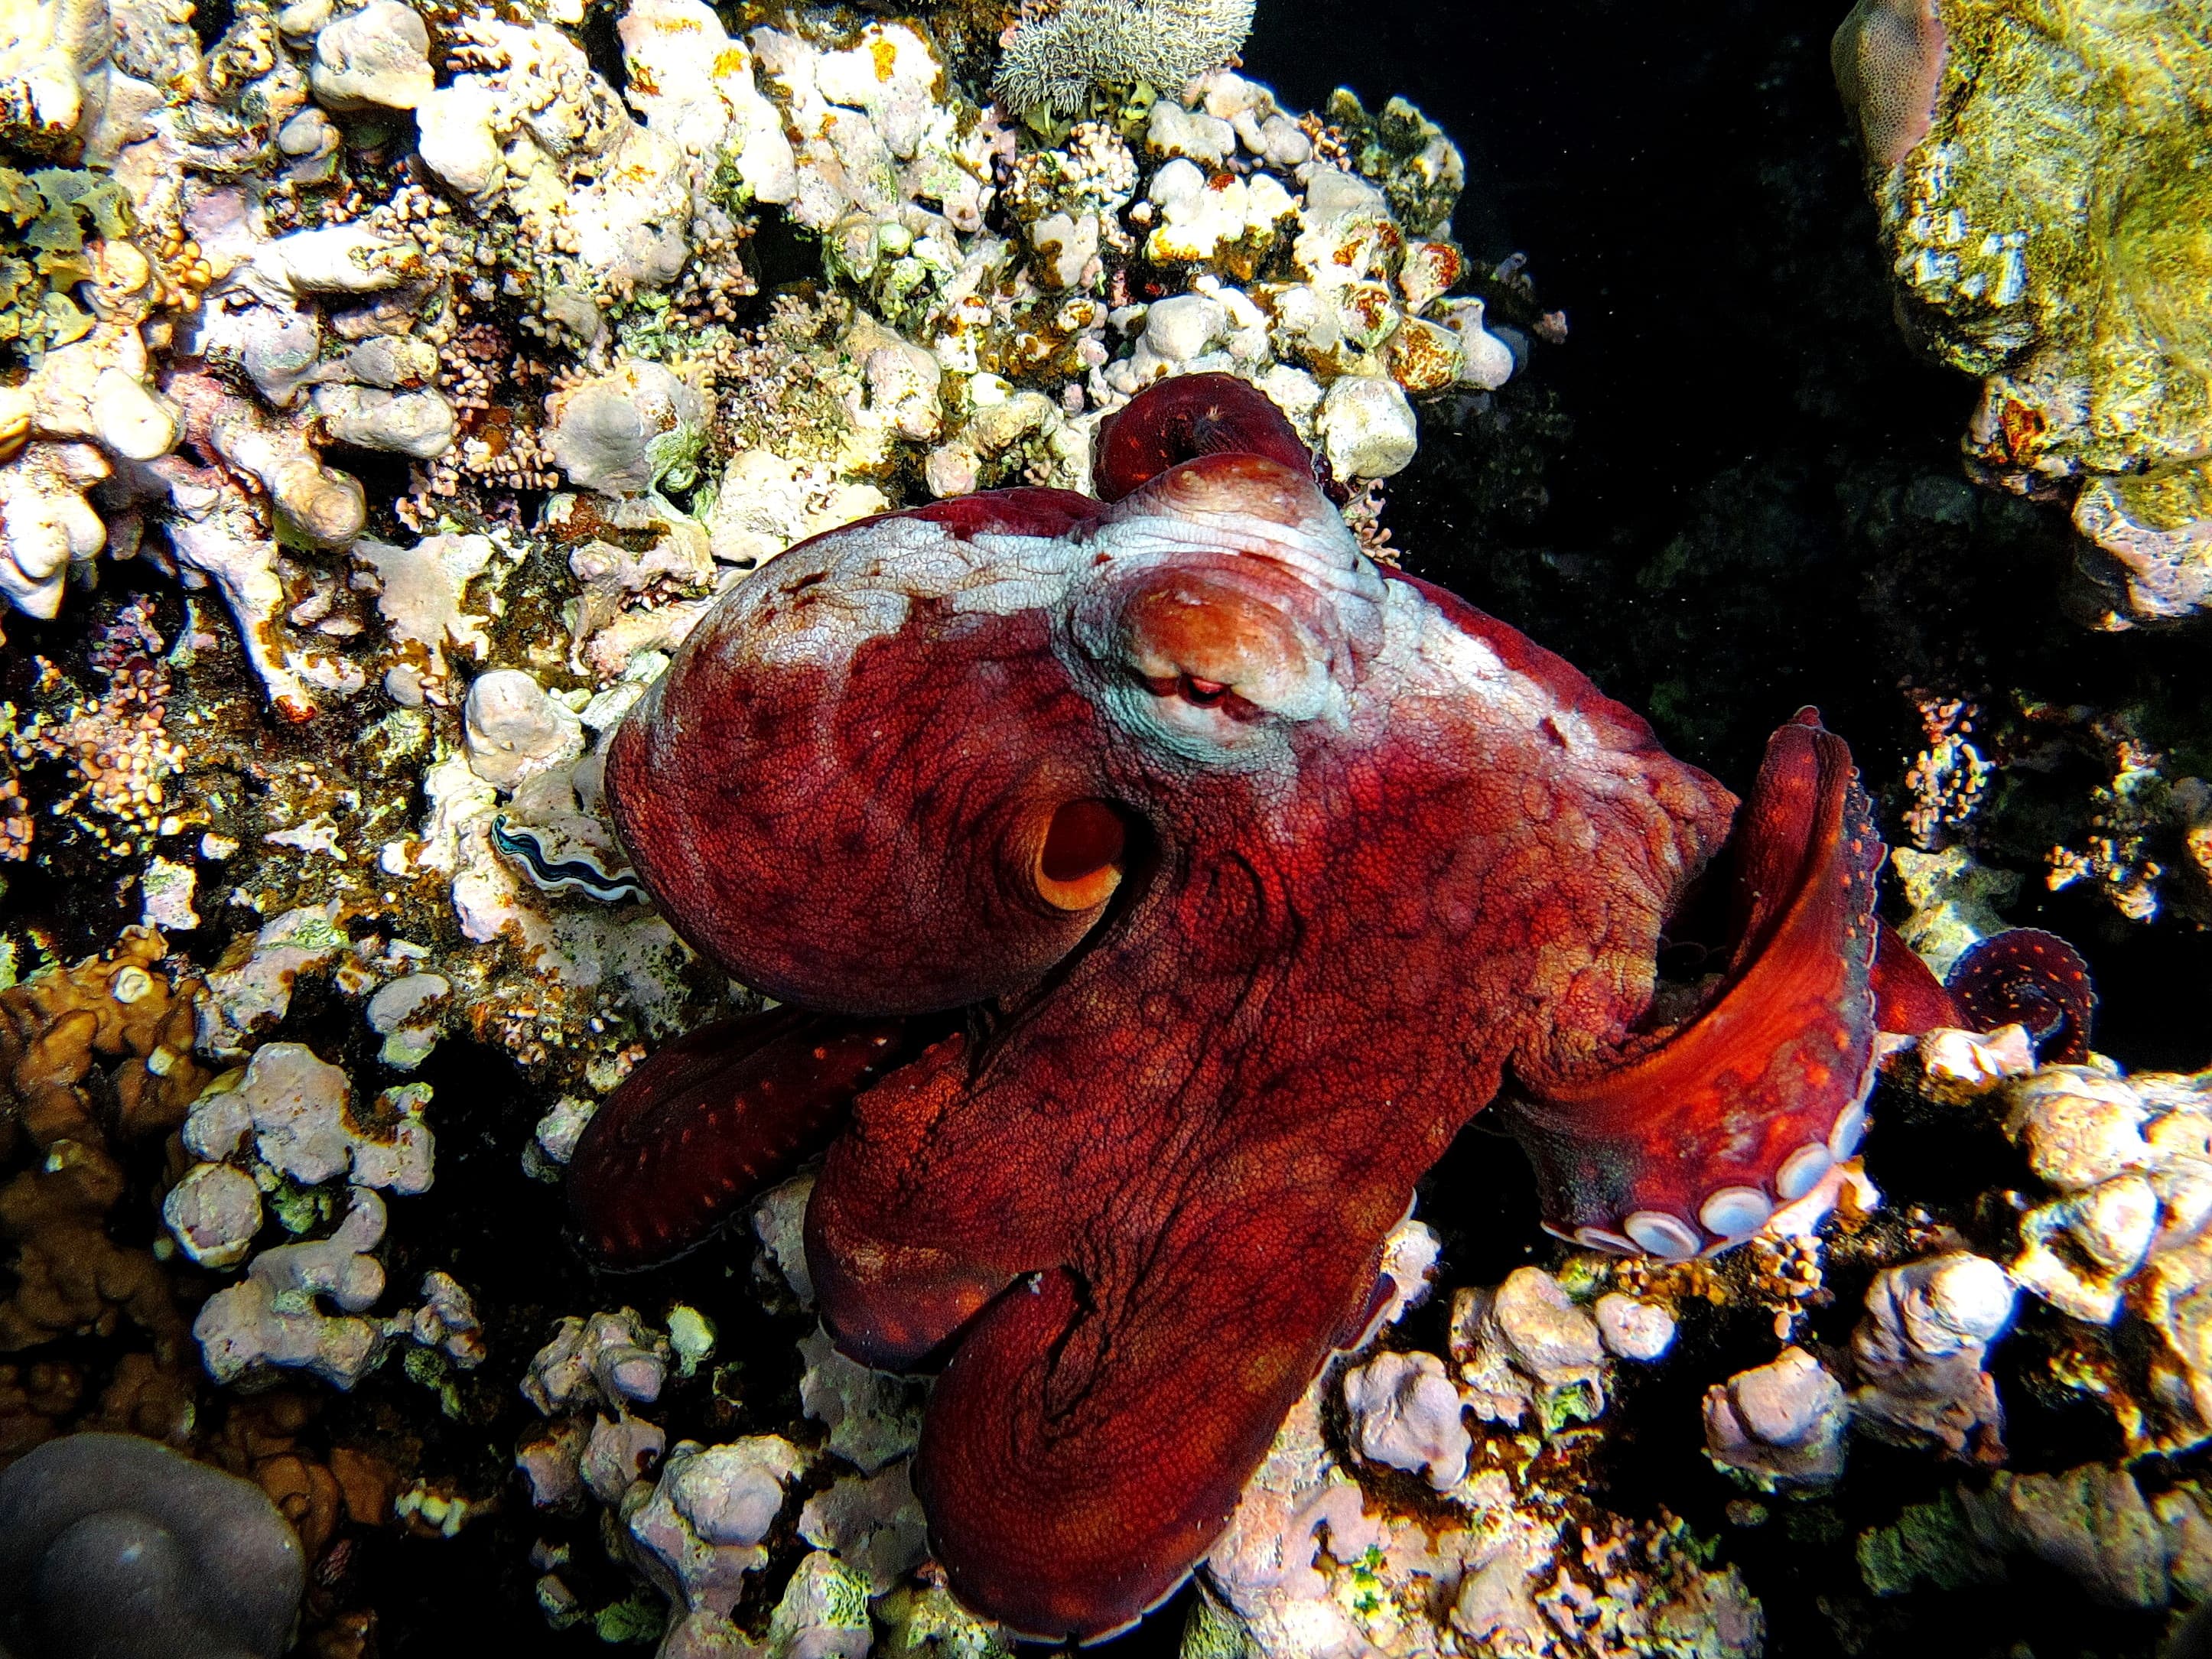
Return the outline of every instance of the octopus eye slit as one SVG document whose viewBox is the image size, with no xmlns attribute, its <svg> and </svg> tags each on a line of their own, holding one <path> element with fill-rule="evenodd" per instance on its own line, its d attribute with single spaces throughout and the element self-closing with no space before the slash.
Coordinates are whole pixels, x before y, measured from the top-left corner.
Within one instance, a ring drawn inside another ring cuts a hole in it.
<svg viewBox="0 0 2212 1659">
<path fill-rule="evenodd" d="M 1123 816 L 1112 804 L 1093 798 L 1066 802 L 1054 811 L 1038 846 L 1033 874 L 1037 893 L 1055 908 L 1070 911 L 1091 910 L 1111 895 L 1122 879 L 1128 838 Z"/>
<path fill-rule="evenodd" d="M 1199 708 L 1213 708 L 1237 701 L 1232 684 L 1214 681 L 1185 672 L 1170 676 L 1146 674 L 1132 669 L 1132 676 L 1151 696 L 1162 700 L 1175 699 Z"/>
</svg>

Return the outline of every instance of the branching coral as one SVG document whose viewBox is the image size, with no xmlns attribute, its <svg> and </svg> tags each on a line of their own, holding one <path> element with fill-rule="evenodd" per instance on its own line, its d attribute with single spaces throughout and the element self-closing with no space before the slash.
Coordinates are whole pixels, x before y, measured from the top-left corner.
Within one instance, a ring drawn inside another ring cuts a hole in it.
<svg viewBox="0 0 2212 1659">
<path fill-rule="evenodd" d="M 1070 0 L 1055 16 L 1025 22 L 1014 34 L 1001 59 L 994 89 L 1001 102 L 1021 113 L 1076 114 L 1096 90 L 1143 86 L 1172 96 L 1198 76 L 1237 53 L 1251 30 L 1254 0 Z"/>
<path fill-rule="evenodd" d="M 67 817 L 110 852 L 129 857 L 158 834 L 177 834 L 184 826 L 171 781 L 185 763 L 186 751 L 168 732 L 165 717 L 172 689 L 169 670 L 153 653 L 163 643 L 146 619 L 146 606 L 128 607 L 93 652 L 93 666 L 107 682 L 107 690 L 97 697 L 81 696 L 60 709 L 35 716 L 12 737 L 15 757 L 19 763 L 65 762 L 75 788 L 49 808 L 54 816 Z"/>
<path fill-rule="evenodd" d="M 1929 694 L 1916 697 L 1928 744 L 1909 768 L 1905 781 L 1914 799 L 1904 818 L 1916 845 L 1923 851 L 1937 851 L 1971 818 L 1990 787 L 1994 769 L 1972 741 L 1981 711 L 1972 702 Z"/>
</svg>

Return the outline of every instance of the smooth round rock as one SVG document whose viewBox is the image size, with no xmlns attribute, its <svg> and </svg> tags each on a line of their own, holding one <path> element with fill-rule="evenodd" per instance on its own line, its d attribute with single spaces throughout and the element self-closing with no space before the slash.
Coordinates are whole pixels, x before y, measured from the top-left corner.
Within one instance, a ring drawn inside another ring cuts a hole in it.
<svg viewBox="0 0 2212 1659">
<path fill-rule="evenodd" d="M 579 719 L 565 707 L 555 702 L 532 676 L 521 670 L 495 669 L 479 675 L 471 684 L 464 706 L 464 744 L 471 770 L 497 787 L 511 791 L 529 777 L 572 761 L 581 752 L 583 739 Z"/>
<path fill-rule="evenodd" d="M 0 1474 L 0 1648 L 15 1659 L 276 1659 L 289 1643 L 306 1577 L 298 1535 L 258 1487 L 139 1437 L 87 1431 L 40 1445 Z"/>
<path fill-rule="evenodd" d="M 418 12 L 396 0 L 373 0 L 362 9 L 325 25 L 317 34 L 313 58 L 308 71 L 310 88 L 318 100 L 330 108 L 346 112 L 375 106 L 407 110 L 419 106 L 434 88 L 426 26 Z"/>
<path fill-rule="evenodd" d="M 1228 331 L 1227 312 L 1219 301 L 1204 295 L 1187 294 L 1154 302 L 1146 313 L 1145 340 L 1157 356 L 1170 363 L 1186 362 L 1196 357 Z"/>
</svg>

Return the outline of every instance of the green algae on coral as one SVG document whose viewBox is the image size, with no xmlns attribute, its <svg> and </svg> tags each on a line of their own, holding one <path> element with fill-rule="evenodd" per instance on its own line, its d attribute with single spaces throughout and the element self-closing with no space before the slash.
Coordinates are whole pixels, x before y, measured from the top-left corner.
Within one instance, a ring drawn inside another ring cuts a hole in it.
<svg viewBox="0 0 2212 1659">
<path fill-rule="evenodd" d="M 123 238 L 131 228 L 129 203 L 119 184 L 103 174 L 51 167 L 27 174 L 0 166 L 0 339 L 35 359 L 47 350 L 84 337 L 94 320 L 71 299 L 68 289 L 94 275 L 85 252 L 87 232 L 101 238 Z"/>
<path fill-rule="evenodd" d="M 1444 132 L 1404 97 L 1392 96 L 1380 111 L 1370 114 L 1354 92 L 1340 87 L 1331 95 L 1325 112 L 1328 122 L 1342 134 L 1349 162 L 1354 169 L 1382 187 L 1394 219 L 1410 234 L 1425 237 L 1446 234 L 1466 180 L 1463 158 Z"/>
<path fill-rule="evenodd" d="M 1931 120 L 1912 143 L 1892 152 L 1868 137 L 1873 185 L 1908 328 L 1938 359 L 1985 382 L 1966 442 L 1971 468 L 1985 481 L 2026 494 L 2074 495 L 2090 621 L 2114 628 L 2197 614 L 2212 597 L 2212 175 L 2203 140 L 2203 111 L 2212 98 L 2212 4 L 2198 0 L 2016 3 L 2012 0 L 1939 0 L 1932 17 L 1943 58 Z M 1898 131 L 1885 86 L 1859 74 L 1875 6 L 1863 5 L 1837 37 L 1838 82 L 1864 132 Z"/>
</svg>

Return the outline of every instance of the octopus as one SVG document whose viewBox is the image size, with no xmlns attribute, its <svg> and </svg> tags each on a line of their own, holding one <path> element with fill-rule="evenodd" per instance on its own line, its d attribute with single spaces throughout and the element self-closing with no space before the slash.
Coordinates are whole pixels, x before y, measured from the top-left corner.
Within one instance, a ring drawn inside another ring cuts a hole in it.
<svg viewBox="0 0 2212 1659">
<path fill-rule="evenodd" d="M 1097 495 L 1013 487 L 861 521 L 784 552 L 720 602 L 616 732 L 605 775 L 617 829 L 641 882 L 695 949 L 780 1006 L 693 1032 L 643 1061 L 594 1118 L 572 1164 L 571 1198 L 585 1239 L 609 1267 L 647 1266 L 696 1245 L 807 1158 L 823 1158 L 805 1218 L 805 1259 L 834 1343 L 869 1367 L 937 1371 L 913 1471 L 935 1557 L 963 1602 L 1025 1637 L 1089 1642 L 1125 1628 L 1173 1591 L 1217 1539 L 1280 1424 L 1334 1351 L 1362 1343 L 1382 1303 L 1381 1253 L 1424 1174 L 1485 1107 L 1528 1149 L 1552 1231 L 1588 1247 L 1679 1260 L 1726 1248 L 1820 1191 L 1860 1144 L 1882 1036 L 1958 1021 L 1957 1001 L 1875 916 L 1881 845 L 1845 744 L 1805 709 L 1776 731 L 1747 798 L 1663 751 L 1649 725 L 1559 658 L 1443 590 L 1365 558 L 1284 416 L 1245 383 L 1207 374 L 1160 382 L 1100 425 Z M 1662 951 L 1704 930 L 1694 972 L 1662 975 Z"/>
</svg>

